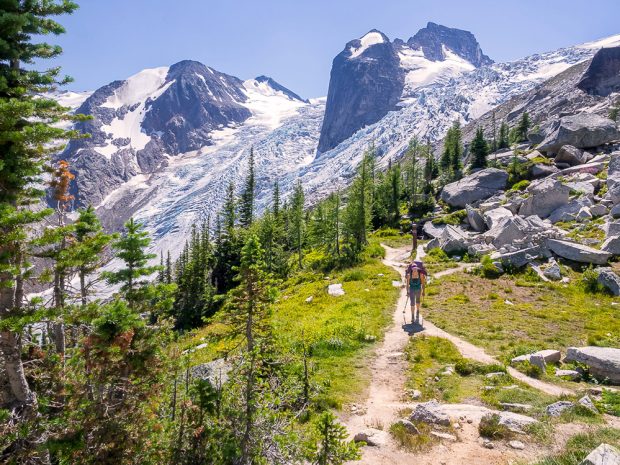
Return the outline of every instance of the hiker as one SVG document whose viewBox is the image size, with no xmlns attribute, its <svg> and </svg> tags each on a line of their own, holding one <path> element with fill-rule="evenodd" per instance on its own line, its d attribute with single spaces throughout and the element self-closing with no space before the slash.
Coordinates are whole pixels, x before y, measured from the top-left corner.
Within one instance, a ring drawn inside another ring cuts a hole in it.
<svg viewBox="0 0 620 465">
<path fill-rule="evenodd" d="M 413 262 L 407 267 L 405 279 L 406 279 L 406 288 L 407 288 L 410 301 L 412 318 L 412 323 L 419 323 L 420 315 L 420 308 L 421 300 L 425 293 L 426 278 L 427 272 L 422 262 L 411 261 Z"/>
</svg>

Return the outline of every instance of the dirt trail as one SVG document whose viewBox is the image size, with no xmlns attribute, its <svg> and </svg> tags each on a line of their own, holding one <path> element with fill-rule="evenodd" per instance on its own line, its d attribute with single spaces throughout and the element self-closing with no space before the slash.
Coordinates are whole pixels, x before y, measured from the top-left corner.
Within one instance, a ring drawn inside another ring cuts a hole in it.
<svg viewBox="0 0 620 465">
<path fill-rule="evenodd" d="M 407 398 L 405 391 L 407 364 L 403 353 L 411 335 L 426 334 L 445 338 L 453 342 L 463 356 L 484 363 L 497 363 L 496 359 L 487 354 L 484 350 L 442 330 L 428 321 L 423 321 L 423 327 L 403 323 L 403 313 L 407 297 L 403 287 L 394 310 L 392 324 L 387 331 L 382 345 L 378 348 L 371 368 L 372 376 L 366 403 L 354 413 L 343 415 L 343 421 L 352 434 L 369 429 L 380 430 L 375 432 L 384 444 L 379 447 L 364 447 L 362 461 L 352 463 L 367 465 L 400 465 L 405 463 L 459 465 L 473 461 L 485 464 L 505 464 L 516 460 L 528 462 L 550 452 L 563 443 L 566 438 L 574 433 L 572 425 L 560 426 L 556 432 L 556 446 L 546 450 L 540 447 L 528 447 L 524 450 L 514 450 L 504 444 L 497 444 L 495 449 L 485 449 L 479 437 L 476 424 L 463 421 L 457 433 L 458 442 L 445 441 L 424 453 L 410 453 L 398 448 L 388 433 L 390 425 L 403 416 L 401 410 L 414 407 L 415 403 Z M 407 248 L 396 249 L 384 246 L 386 251 L 385 264 L 395 268 L 403 277 L 410 252 Z M 532 379 L 518 372 L 510 374 L 537 389 L 553 395 L 558 395 L 568 392 L 562 388 Z M 456 268 L 437 273 L 436 278 L 460 271 L 470 265 L 463 264 Z M 408 308 L 405 314 L 408 322 L 412 319 Z"/>
</svg>

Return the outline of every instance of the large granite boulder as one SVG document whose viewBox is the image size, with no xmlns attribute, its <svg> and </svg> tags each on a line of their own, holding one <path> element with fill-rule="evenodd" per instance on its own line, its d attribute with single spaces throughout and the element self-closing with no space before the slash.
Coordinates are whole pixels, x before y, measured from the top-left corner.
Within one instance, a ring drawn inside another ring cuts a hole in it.
<svg viewBox="0 0 620 465">
<path fill-rule="evenodd" d="M 569 200 L 570 188 L 564 185 L 560 181 L 550 178 L 546 178 L 530 184 L 527 189 L 529 195 L 522 204 L 519 210 L 520 215 L 525 216 L 536 215 L 541 218 L 546 218 L 555 210 L 567 204 Z"/>
<path fill-rule="evenodd" d="M 504 246 L 512 244 L 516 241 L 520 241 L 526 238 L 530 229 L 530 225 L 526 220 L 519 216 L 512 216 L 504 217 L 496 221 L 492 229 L 485 233 L 485 237 L 489 239 L 494 246 L 498 249 Z"/>
<path fill-rule="evenodd" d="M 559 172 L 560 170 L 554 165 L 543 163 L 536 163 L 529 168 L 530 175 L 533 179 L 537 179 L 544 178 Z"/>
<path fill-rule="evenodd" d="M 595 114 L 587 113 L 580 113 L 580 114 L 563 117 L 553 125 L 544 141 L 539 145 L 538 150 L 550 153 L 557 153 L 564 145 L 571 145 L 577 148 L 588 148 L 597 147 L 615 141 L 620 140 L 620 134 L 613 120 Z"/>
<path fill-rule="evenodd" d="M 425 235 L 431 238 L 439 238 L 442 234 L 445 229 L 446 225 L 434 225 L 431 221 L 427 221 L 423 226 L 422 230 Z"/>
<path fill-rule="evenodd" d="M 620 47 L 606 47 L 597 51 L 578 84 L 577 87 L 587 93 L 593 95 L 605 97 L 614 92 L 620 91 Z"/>
<path fill-rule="evenodd" d="M 608 252 L 614 255 L 620 255 L 620 236 L 611 236 L 606 238 L 601 247 L 601 250 Z"/>
<path fill-rule="evenodd" d="M 620 450 L 613 446 L 608 444 L 602 443 L 588 454 L 585 458 L 579 465 L 620 465 Z"/>
<path fill-rule="evenodd" d="M 535 246 L 503 254 L 498 252 L 491 254 L 491 259 L 499 261 L 503 264 L 516 268 L 520 268 L 549 253 L 543 247 Z"/>
<path fill-rule="evenodd" d="M 508 172 L 494 168 L 487 168 L 465 177 L 458 181 L 446 185 L 443 189 L 441 195 L 441 199 L 449 205 L 453 207 L 465 208 L 468 205 L 487 199 L 497 193 L 497 192 L 506 188 L 508 179 Z"/>
<path fill-rule="evenodd" d="M 449 225 L 448 224 L 438 239 L 439 241 L 439 247 L 443 249 L 446 253 L 451 254 L 466 251 L 469 244 L 469 238 L 465 232 L 459 228 Z"/>
<path fill-rule="evenodd" d="M 602 380 L 606 379 L 610 382 L 616 384 L 620 384 L 620 348 L 616 348 L 590 346 L 586 347 L 572 347 L 568 348 L 565 360 L 581 363 L 587 365 L 591 374 Z"/>
<path fill-rule="evenodd" d="M 599 270 L 597 282 L 602 285 L 607 289 L 614 295 L 616 296 L 620 295 L 620 277 L 610 268 L 603 268 Z"/>
<path fill-rule="evenodd" d="M 565 163 L 571 166 L 579 165 L 585 163 L 584 151 L 573 146 L 569 145 L 563 145 L 560 149 L 555 159 L 555 164 L 561 163 Z"/>
<path fill-rule="evenodd" d="M 496 226 L 502 221 L 507 218 L 513 217 L 513 213 L 509 210 L 503 207 L 499 207 L 487 211 L 483 213 L 484 220 L 489 229 L 492 229 Z"/>
<path fill-rule="evenodd" d="M 620 203 L 620 152 L 615 152 L 611 154 L 611 155 L 608 167 L 607 188 L 608 186 L 608 198 L 615 204 L 613 205 Z"/>
<path fill-rule="evenodd" d="M 612 255 L 608 252 L 595 249 L 578 243 L 555 239 L 547 239 L 547 246 L 552 252 L 561 257 L 570 260 L 582 263 L 587 263 L 599 265 L 603 265 L 606 264 Z"/>
<path fill-rule="evenodd" d="M 484 232 L 486 229 L 486 225 L 485 221 L 483 217 L 478 210 L 474 208 L 467 204 L 466 208 L 467 214 L 467 218 L 468 222 L 473 230 L 477 232 Z"/>
<path fill-rule="evenodd" d="M 228 381 L 230 373 L 233 367 L 231 363 L 222 358 L 209 362 L 194 366 L 191 370 L 191 377 L 195 379 L 200 379 L 208 382 L 214 387 L 218 389 Z"/>
</svg>

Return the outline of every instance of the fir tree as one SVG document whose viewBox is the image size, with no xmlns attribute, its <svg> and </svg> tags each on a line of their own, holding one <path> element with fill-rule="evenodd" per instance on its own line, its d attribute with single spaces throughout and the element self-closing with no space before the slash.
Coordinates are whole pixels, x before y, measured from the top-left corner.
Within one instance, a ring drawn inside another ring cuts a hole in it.
<svg viewBox="0 0 620 465">
<path fill-rule="evenodd" d="M 518 143 L 527 140 L 527 135 L 531 125 L 531 123 L 528 112 L 524 111 L 522 114 L 520 119 L 514 129 L 513 138 L 512 142 Z"/>
<path fill-rule="evenodd" d="M 503 121 L 500 126 L 498 144 L 498 149 L 502 149 L 507 148 L 510 146 L 510 142 L 509 135 L 510 130 L 508 124 L 504 121 Z"/>
<path fill-rule="evenodd" d="M 306 230 L 306 224 L 304 212 L 305 197 L 301 181 L 298 181 L 295 186 L 291 201 L 289 216 L 290 220 L 289 227 L 292 247 L 295 251 L 297 255 L 298 268 L 303 268 L 303 252 Z"/>
<path fill-rule="evenodd" d="M 453 123 L 452 130 L 453 130 L 452 137 L 450 142 L 451 146 L 450 152 L 451 162 L 451 166 L 452 172 L 455 178 L 460 178 L 462 167 L 462 156 L 463 152 L 462 135 L 460 124 L 457 120 Z"/>
<path fill-rule="evenodd" d="M 321 414 L 316 427 L 316 431 L 318 438 L 318 444 L 312 458 L 312 463 L 318 465 L 340 465 L 348 461 L 355 460 L 359 460 L 361 456 L 359 448 L 353 441 L 347 442 L 348 434 L 346 429 L 343 425 L 339 424 L 334 414 L 328 411 Z"/>
<path fill-rule="evenodd" d="M 487 158 L 489 151 L 488 144 L 484 137 L 484 133 L 482 127 L 478 127 L 474 138 L 471 143 L 470 148 L 470 152 L 472 156 L 472 168 L 485 168 L 487 165 Z"/>
<path fill-rule="evenodd" d="M 125 225 L 125 233 L 111 245 L 116 251 L 115 256 L 123 262 L 124 267 L 116 271 L 106 272 L 103 275 L 109 284 L 121 284 L 121 292 L 131 308 L 135 310 L 140 304 L 145 305 L 144 299 L 150 283 L 142 279 L 151 275 L 159 270 L 159 266 L 149 266 L 148 262 L 157 256 L 146 252 L 151 240 L 143 229 L 143 225 L 131 218 Z"/>
<path fill-rule="evenodd" d="M 32 40 L 46 36 L 64 34 L 64 28 L 52 18 L 72 13 L 78 6 L 72 1 L 15 1 L 3 2 L 0 22 L 2 33 L 2 44 L 0 50 L 0 152 L 3 156 L 0 160 L 0 311 L 0 320 L 12 319 L 11 324 L 4 324 L 0 334 L 0 347 L 10 388 L 10 402 L 23 407 L 26 416 L 36 413 L 37 397 L 27 382 L 21 358 L 21 341 L 24 292 L 24 281 L 28 276 L 29 265 L 26 251 L 27 229 L 49 214 L 49 210 L 35 210 L 28 208 L 39 201 L 43 194 L 40 188 L 40 176 L 49 154 L 59 152 L 62 148 L 54 142 L 78 136 L 74 131 L 66 131 L 51 124 L 71 119 L 66 108 L 61 107 L 56 101 L 40 97 L 46 92 L 69 81 L 69 78 L 59 78 L 60 69 L 54 68 L 44 71 L 23 68 L 22 65 L 45 59 L 52 59 L 63 53 L 60 47 Z M 17 449 L 28 448 L 28 439 L 21 442 Z M 14 459 L 19 462 L 19 453 L 16 449 Z M 35 457 L 40 452 L 32 452 Z"/>
<path fill-rule="evenodd" d="M 357 173 L 349 189 L 349 196 L 345 212 L 345 222 L 344 227 L 349 248 L 353 256 L 352 258 L 357 258 L 368 242 L 368 234 L 372 218 L 373 183 L 372 180 L 374 168 L 374 153 L 371 148 L 365 152 L 362 160 L 357 169 Z"/>
<path fill-rule="evenodd" d="M 242 227 L 247 228 L 251 225 L 254 219 L 254 208 L 255 186 L 255 170 L 254 149 L 251 147 L 249 159 L 249 169 L 244 188 L 241 196 L 240 203 L 239 222 Z"/>
</svg>

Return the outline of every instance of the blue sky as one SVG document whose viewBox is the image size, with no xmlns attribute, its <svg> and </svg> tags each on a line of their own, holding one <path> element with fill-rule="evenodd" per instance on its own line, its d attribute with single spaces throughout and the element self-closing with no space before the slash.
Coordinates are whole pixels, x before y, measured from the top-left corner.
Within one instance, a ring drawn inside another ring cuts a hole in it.
<svg viewBox="0 0 620 465">
<path fill-rule="evenodd" d="M 399 37 L 405 40 L 430 21 L 471 31 L 478 39 L 484 52 L 496 61 L 507 61 L 532 54 L 620 33 L 620 1 L 614 0 L 303 0 L 77 0 L 82 6 L 73 16 L 60 18 L 68 33 L 55 41 L 64 47 L 64 55 L 54 63 L 76 79 L 69 87 L 76 90 L 92 90 L 116 79 L 123 79 L 145 68 L 168 65 L 184 59 L 195 59 L 224 72 L 246 79 L 263 74 L 268 75 L 306 98 L 326 95 L 332 58 L 343 49 L 345 43 L 376 27 L 392 39 Z"/>
</svg>

